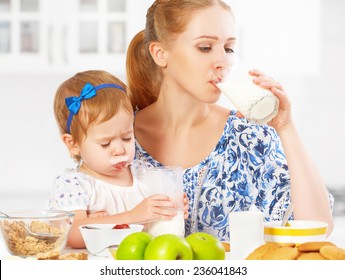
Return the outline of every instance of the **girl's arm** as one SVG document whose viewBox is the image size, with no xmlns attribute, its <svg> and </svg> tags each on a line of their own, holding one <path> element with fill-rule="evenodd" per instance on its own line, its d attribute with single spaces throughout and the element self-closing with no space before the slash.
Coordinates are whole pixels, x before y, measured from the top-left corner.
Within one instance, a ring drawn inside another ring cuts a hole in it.
<svg viewBox="0 0 345 280">
<path fill-rule="evenodd" d="M 132 210 L 112 215 L 88 215 L 86 211 L 80 210 L 73 211 L 75 215 L 74 219 L 68 238 L 67 245 L 73 248 L 86 248 L 79 228 L 80 225 L 97 223 L 104 224 L 121 224 L 125 223 L 129 224 L 146 222 L 159 219 L 172 219 L 172 217 L 176 215 L 176 211 L 170 209 L 176 208 L 176 204 L 172 202 L 169 197 L 162 195 L 153 195 L 147 198 L 146 198 L 134 208 Z"/>
</svg>

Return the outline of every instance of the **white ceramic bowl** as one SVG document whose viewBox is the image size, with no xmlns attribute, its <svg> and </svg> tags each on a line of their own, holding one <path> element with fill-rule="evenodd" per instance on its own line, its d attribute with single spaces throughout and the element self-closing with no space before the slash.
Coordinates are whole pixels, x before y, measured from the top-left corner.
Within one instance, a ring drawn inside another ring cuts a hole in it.
<svg viewBox="0 0 345 280">
<path fill-rule="evenodd" d="M 86 229 L 83 225 L 79 226 L 81 233 L 87 249 L 91 254 L 102 256 L 109 255 L 108 247 L 110 246 L 119 245 L 122 240 L 131 233 L 138 232 L 142 231 L 144 227 L 143 225 L 135 224 L 129 224 L 129 228 L 125 229 L 113 229 L 114 224 L 88 224 Z M 92 227 L 97 229 L 90 228 Z"/>
<path fill-rule="evenodd" d="M 326 239 L 327 227 L 328 227 L 327 223 L 319 221 L 305 220 L 297 220 L 293 221 L 289 221 L 288 224 L 290 225 L 283 227 L 281 226 L 281 222 L 277 221 L 264 223 L 264 236 L 265 242 L 293 243 L 297 244 L 305 242 L 318 241 L 322 241 Z"/>
</svg>

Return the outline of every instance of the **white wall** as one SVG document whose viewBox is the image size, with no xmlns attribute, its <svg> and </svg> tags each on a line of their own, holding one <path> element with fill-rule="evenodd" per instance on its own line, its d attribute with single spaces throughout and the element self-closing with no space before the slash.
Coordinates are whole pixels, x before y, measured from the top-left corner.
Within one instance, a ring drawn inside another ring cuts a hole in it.
<svg viewBox="0 0 345 280">
<path fill-rule="evenodd" d="M 229 0 L 233 5 L 236 12 L 241 33 L 238 37 L 244 41 L 239 43 L 239 51 L 246 61 L 258 66 L 277 79 L 284 85 L 290 96 L 293 103 L 293 114 L 303 139 L 329 187 L 341 189 L 345 187 L 345 127 L 344 122 L 345 94 L 343 85 L 345 58 L 345 20 L 341 12 L 345 10 L 345 0 L 305 0 L 301 1 L 245 0 Z M 0 206 L 9 205 L 9 200 L 13 206 L 17 202 L 10 199 L 13 195 L 24 195 L 20 201 L 24 201 L 27 193 L 37 193 L 37 197 L 43 197 L 50 191 L 53 178 L 62 168 L 73 165 L 73 161 L 68 158 L 68 154 L 59 138 L 53 115 L 52 104 L 55 91 L 60 82 L 69 77 L 72 73 L 52 73 L 26 74 L 6 73 L 6 66 L 0 62 Z M 221 102 L 227 106 L 231 106 L 223 97 Z M 145 17 L 146 11 L 142 11 L 142 17 Z"/>
</svg>

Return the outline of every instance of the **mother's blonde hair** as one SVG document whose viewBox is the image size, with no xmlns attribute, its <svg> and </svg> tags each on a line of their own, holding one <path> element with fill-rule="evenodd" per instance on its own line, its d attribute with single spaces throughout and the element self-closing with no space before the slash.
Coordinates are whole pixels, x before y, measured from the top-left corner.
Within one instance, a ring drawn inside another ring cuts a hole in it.
<svg viewBox="0 0 345 280">
<path fill-rule="evenodd" d="M 127 53 L 126 67 L 128 86 L 130 90 L 130 95 L 133 107 L 137 109 L 141 109 L 151 104 L 157 100 L 163 77 L 160 69 L 153 60 L 149 51 L 149 45 L 153 42 L 161 42 L 167 45 L 172 42 L 177 35 L 185 30 L 194 12 L 199 10 L 218 5 L 231 12 L 230 7 L 224 2 L 220 0 L 156 0 L 148 10 L 146 17 L 146 25 L 145 29 L 139 32 L 132 40 L 129 46 Z"/>
</svg>

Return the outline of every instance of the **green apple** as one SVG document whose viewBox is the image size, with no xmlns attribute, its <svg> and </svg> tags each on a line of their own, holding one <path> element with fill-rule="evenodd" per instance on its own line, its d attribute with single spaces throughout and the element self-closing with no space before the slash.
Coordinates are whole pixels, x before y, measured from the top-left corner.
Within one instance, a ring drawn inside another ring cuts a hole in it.
<svg viewBox="0 0 345 280">
<path fill-rule="evenodd" d="M 153 240 L 153 236 L 150 234 L 146 232 L 135 232 L 125 237 L 121 242 L 116 252 L 116 259 L 121 260 L 142 260 L 144 259 L 144 255 L 146 248 L 151 241 Z"/>
<path fill-rule="evenodd" d="M 190 246 L 186 240 L 182 237 L 172 234 L 164 234 L 156 237 L 150 242 L 146 249 L 145 254 L 145 260 L 192 260 L 193 254 Z"/>
<path fill-rule="evenodd" d="M 196 232 L 186 236 L 186 240 L 189 244 L 193 252 L 193 260 L 225 260 L 225 251 L 224 247 L 220 241 L 220 240 L 213 236 L 207 233 L 201 232 Z"/>
</svg>

